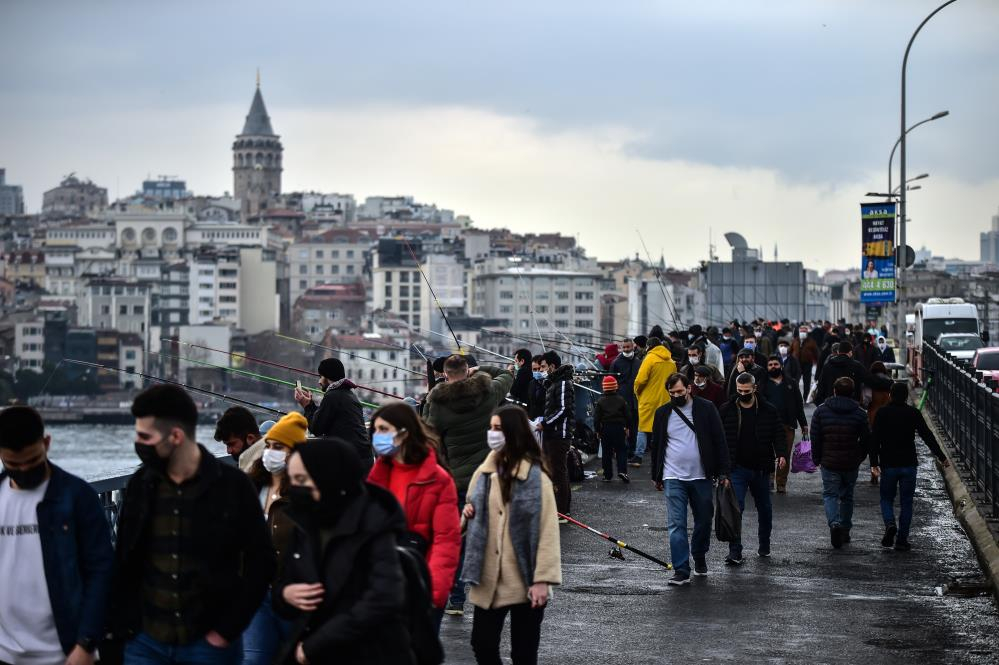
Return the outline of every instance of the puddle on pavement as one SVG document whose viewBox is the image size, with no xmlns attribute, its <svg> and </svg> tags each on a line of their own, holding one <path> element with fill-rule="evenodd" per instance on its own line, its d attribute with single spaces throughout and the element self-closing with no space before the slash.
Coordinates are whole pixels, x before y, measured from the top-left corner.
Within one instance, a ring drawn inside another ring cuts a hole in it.
<svg viewBox="0 0 999 665">
<path fill-rule="evenodd" d="M 982 577 L 978 576 L 953 578 L 944 585 L 935 587 L 935 591 L 938 596 L 951 596 L 971 598 L 976 597 L 987 596 L 992 592 L 989 583 Z"/>
</svg>

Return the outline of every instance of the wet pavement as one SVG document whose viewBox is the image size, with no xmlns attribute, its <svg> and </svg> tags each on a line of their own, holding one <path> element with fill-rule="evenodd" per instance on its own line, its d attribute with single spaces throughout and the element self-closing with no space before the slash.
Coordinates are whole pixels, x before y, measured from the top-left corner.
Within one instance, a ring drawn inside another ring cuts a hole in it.
<svg viewBox="0 0 999 665">
<path fill-rule="evenodd" d="M 723 566 L 727 545 L 713 540 L 708 556 L 709 576 L 684 587 L 667 587 L 669 572 L 627 551 L 625 562 L 608 557 L 611 544 L 570 524 L 561 526 L 563 581 L 545 615 L 539 661 L 546 663 L 689 663 L 696 662 L 900 664 L 999 663 L 999 614 L 991 597 L 973 586 L 983 580 L 970 543 L 952 513 L 943 481 L 923 446 L 909 553 L 880 548 L 883 531 L 876 486 L 858 482 L 852 542 L 838 551 L 831 548 L 822 505 L 820 474 L 791 474 L 788 495 L 774 495 L 773 557 L 764 560 L 756 555 L 756 514 L 749 497 L 744 520 L 745 563 L 738 569 Z M 664 560 L 669 560 L 663 495 L 651 486 L 647 465 L 634 471 L 631 485 L 589 479 L 573 492 L 573 516 Z M 448 663 L 475 663 L 469 644 L 473 609 L 469 603 L 463 618 L 445 617 L 442 632 Z M 501 651 L 509 663 L 508 625 Z M 969 595 L 953 594 L 967 585 Z"/>
</svg>

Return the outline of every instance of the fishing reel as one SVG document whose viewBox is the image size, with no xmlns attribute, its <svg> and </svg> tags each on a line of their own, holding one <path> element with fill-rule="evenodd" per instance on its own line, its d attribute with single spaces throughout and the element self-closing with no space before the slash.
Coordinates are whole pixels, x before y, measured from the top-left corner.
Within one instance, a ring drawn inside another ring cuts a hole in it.
<svg viewBox="0 0 999 665">
<path fill-rule="evenodd" d="M 610 549 L 609 553 L 609 557 L 621 560 L 625 560 L 624 556 L 623 551 L 620 547 L 615 547 Z"/>
</svg>

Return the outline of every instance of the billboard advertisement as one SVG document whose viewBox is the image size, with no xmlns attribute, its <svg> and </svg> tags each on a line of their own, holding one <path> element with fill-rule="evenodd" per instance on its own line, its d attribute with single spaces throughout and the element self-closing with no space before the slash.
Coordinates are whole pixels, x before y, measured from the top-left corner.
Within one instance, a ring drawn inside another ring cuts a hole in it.
<svg viewBox="0 0 999 665">
<path fill-rule="evenodd" d="M 881 203 L 877 204 L 861 204 L 862 230 L 862 246 L 860 292 L 860 300 L 864 303 L 891 303 L 895 301 L 895 244 L 894 239 L 895 203 Z"/>
</svg>

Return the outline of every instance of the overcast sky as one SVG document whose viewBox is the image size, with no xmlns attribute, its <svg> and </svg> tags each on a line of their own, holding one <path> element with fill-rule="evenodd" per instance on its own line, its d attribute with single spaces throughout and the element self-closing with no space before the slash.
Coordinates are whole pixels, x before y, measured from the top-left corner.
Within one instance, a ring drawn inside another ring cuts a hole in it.
<svg viewBox="0 0 999 665">
<path fill-rule="evenodd" d="M 707 256 L 709 228 L 726 260 L 725 231 L 738 231 L 766 254 L 824 269 L 859 263 L 859 203 L 866 191 L 886 189 L 888 155 L 899 131 L 899 83 L 902 54 L 913 29 L 942 0 L 700 0 L 696 2 L 587 2 L 579 0 L 488 3 L 426 0 L 419 2 L 64 2 L 0 0 L 0 162 L 10 183 L 24 185 L 28 210 L 38 211 L 42 193 L 71 171 L 107 187 L 112 198 L 135 191 L 147 175 L 179 175 L 199 195 L 232 191 L 231 145 L 250 105 L 258 65 L 268 111 L 285 147 L 284 188 L 372 195 L 408 194 L 473 217 L 478 226 L 575 233 L 591 255 L 613 260 L 640 251 L 639 228 L 654 255 L 678 267 L 690 267 Z M 931 173 L 910 196 L 910 243 L 944 255 L 978 259 L 978 237 L 999 209 L 999 3 L 991 0 L 958 0 L 929 22 L 914 44 L 909 64 L 908 125 L 946 108 L 952 115 L 914 130 L 908 141 L 909 176 Z"/>
</svg>

